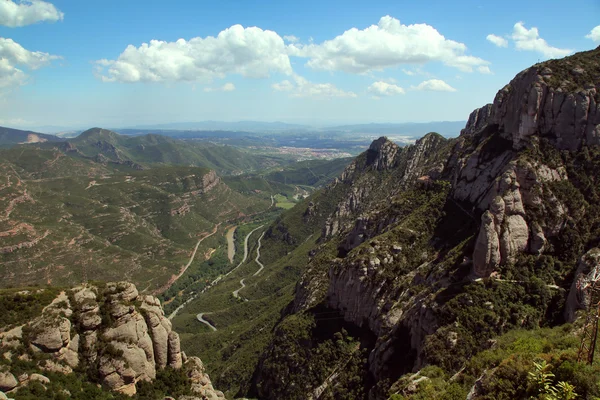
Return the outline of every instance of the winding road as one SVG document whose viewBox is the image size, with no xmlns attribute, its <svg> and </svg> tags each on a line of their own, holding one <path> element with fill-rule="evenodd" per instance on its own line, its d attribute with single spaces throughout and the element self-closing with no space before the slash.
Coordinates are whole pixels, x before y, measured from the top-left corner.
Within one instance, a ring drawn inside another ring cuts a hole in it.
<svg viewBox="0 0 600 400">
<path fill-rule="evenodd" d="M 206 315 L 211 314 L 209 313 L 200 313 L 196 315 L 198 321 L 208 326 L 208 327 L 214 331 L 217 331 L 217 328 L 215 327 L 209 322 L 204 319 L 203 316 Z"/>
<path fill-rule="evenodd" d="M 259 261 L 260 255 L 261 239 L 264 237 L 265 233 L 264 231 L 259 238 L 257 244 L 257 255 L 255 259 L 255 261 L 260 267 L 258 271 L 253 274 L 253 276 L 256 276 L 260 274 L 264 268 L 264 265 Z"/>
<path fill-rule="evenodd" d="M 203 293 L 211 287 L 217 284 L 220 280 L 229 275 L 242 265 L 246 261 L 248 254 L 248 245 L 249 237 L 257 230 L 263 227 L 265 225 L 261 225 L 250 232 L 246 235 L 244 242 L 244 256 L 241 262 L 233 269 L 226 274 L 222 276 L 217 277 L 212 283 L 203 289 L 200 293 Z M 197 294 L 192 296 L 187 300 L 175 309 L 168 317 L 171 321 L 177 314 L 180 311 L 188 304 L 196 298 Z M 203 319 L 202 316 L 210 313 L 198 313 L 197 316 L 198 321 L 202 323 L 206 324 L 216 331 L 216 328 L 207 321 Z M 187 268 L 192 261 L 198 246 L 202 240 L 211 235 L 215 233 L 213 232 L 212 234 L 202 238 L 200 242 L 196 246 L 192 258 L 186 267 Z M 233 292 L 236 298 L 239 296 L 238 293 L 244 286 L 243 279 L 239 282 L 242 286 L 238 290 Z"/>
<path fill-rule="evenodd" d="M 236 270 L 246 261 L 248 254 L 248 241 L 250 236 L 257 230 L 263 227 L 265 225 L 262 225 L 249 232 L 245 238 L 244 243 L 244 256 L 241 262 L 233 269 L 223 276 L 223 277 L 227 277 L 228 276 Z"/>
<path fill-rule="evenodd" d="M 203 237 L 199 239 L 194 248 L 190 258 L 187 264 L 183 267 L 178 275 L 174 276 L 168 281 L 166 285 L 156 290 L 154 294 L 165 291 L 171 287 L 187 270 L 194 260 L 200 243 L 209 237 L 214 235 L 217 231 L 221 223 L 217 223 L 214 227 L 212 232 Z M 174 312 L 176 314 L 179 310 L 180 305 Z"/>
<path fill-rule="evenodd" d="M 245 285 L 244 280 L 246 279 L 241 279 L 239 282 L 241 286 L 241 287 L 234 291 L 232 293 L 234 297 L 239 299 L 240 298 L 239 293 L 239 291 L 245 287 Z M 248 299 L 243 299 L 246 300 Z"/>
</svg>

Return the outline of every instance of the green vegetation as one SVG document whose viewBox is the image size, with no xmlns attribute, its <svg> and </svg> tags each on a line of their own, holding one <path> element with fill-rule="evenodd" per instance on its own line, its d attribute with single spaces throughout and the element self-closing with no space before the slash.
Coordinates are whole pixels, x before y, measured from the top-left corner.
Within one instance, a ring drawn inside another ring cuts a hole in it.
<svg viewBox="0 0 600 400">
<path fill-rule="evenodd" d="M 295 202 L 291 201 L 286 197 L 281 195 L 282 194 L 278 194 L 274 196 L 276 204 L 276 207 L 279 207 L 285 209 L 290 209 L 294 207 L 295 206 Z"/>
<path fill-rule="evenodd" d="M 57 295 L 60 290 L 59 288 L 51 287 L 42 288 L 38 287 L 26 287 L 17 289 L 0 289 L 0 326 L 5 330 L 24 323 L 41 314 L 43 307 L 49 304 Z"/>
<path fill-rule="evenodd" d="M 418 375 L 430 378 L 421 380 L 414 389 L 409 389 L 410 383 L 416 381 L 412 375 L 406 375 L 397 381 L 390 390 L 391 399 L 397 400 L 404 399 L 463 399 L 474 383 L 478 381 L 478 398 L 488 400 L 537 399 L 596 399 L 600 394 L 600 367 L 597 362 L 593 366 L 577 362 L 577 353 L 579 345 L 579 338 L 571 324 L 556 327 L 530 330 L 513 330 L 496 339 L 490 349 L 481 351 L 468 360 L 459 373 L 451 377 L 446 370 L 432 366 L 422 369 Z"/>
<path fill-rule="evenodd" d="M 341 158 L 332 160 L 311 160 L 299 162 L 272 172 L 263 175 L 270 181 L 282 183 L 288 185 L 300 185 L 316 187 L 323 186 L 339 176 L 347 165 L 352 161 L 352 158 Z"/>
<path fill-rule="evenodd" d="M 320 398 L 327 399 L 352 399 L 365 397 L 364 388 L 366 353 L 360 349 L 360 344 L 343 329 L 331 333 L 309 313 L 291 315 L 278 325 L 261 370 L 263 376 L 257 389 L 261 393 L 268 393 L 269 397 L 294 400 L 307 399 L 307 388 L 315 388 L 326 382 L 331 375 L 336 372 L 335 389 L 328 385 Z M 271 384 L 280 377 L 285 377 L 285 385 Z M 316 342 L 315 337 L 321 339 Z"/>
<path fill-rule="evenodd" d="M 145 166 L 168 165 L 180 165 L 205 167 L 216 171 L 220 174 L 238 174 L 261 170 L 275 166 L 289 164 L 289 160 L 279 157 L 254 155 L 233 147 L 189 140 L 184 141 L 153 134 L 138 136 L 124 136 L 108 130 L 97 128 L 93 128 L 68 141 L 76 147 L 80 155 L 107 163 L 116 164 L 122 164 L 127 161 Z"/>
<path fill-rule="evenodd" d="M 11 149 L 5 153 L 10 156 L 0 164 L 7 185 L 3 186 L 0 210 L 10 209 L 10 220 L 0 221 L 0 232 L 10 232 L 3 239 L 2 246 L 22 246 L 33 241 L 33 246 L 16 247 L 0 254 L 0 276 L 6 277 L 2 284 L 17 286 L 27 282 L 71 285 L 86 280 L 118 280 L 126 277 L 144 288 L 155 290 L 161 287 L 187 263 L 198 240 L 213 231 L 215 225 L 259 215 L 269 210 L 271 202 L 269 194 L 241 194 L 221 183 L 215 183 L 209 192 L 204 194 L 208 169 L 188 167 L 161 167 L 126 173 L 110 171 L 89 161 L 81 161 L 74 167 L 74 159 L 53 151 Z M 198 248 L 199 261 L 207 248 Z M 30 269 L 45 272 L 32 275 L 28 273 Z M 74 174 L 65 176 L 71 169 Z M 53 168 L 45 168 L 50 162 Z"/>
</svg>

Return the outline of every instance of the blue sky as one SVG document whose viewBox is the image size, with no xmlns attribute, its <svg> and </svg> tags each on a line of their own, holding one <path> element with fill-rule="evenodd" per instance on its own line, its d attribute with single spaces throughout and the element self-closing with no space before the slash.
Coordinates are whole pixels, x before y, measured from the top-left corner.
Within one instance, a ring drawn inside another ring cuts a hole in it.
<svg viewBox="0 0 600 400">
<path fill-rule="evenodd" d="M 600 0 L 562 1 L 387 1 L 369 2 L 347 1 L 153 1 L 74 0 L 34 1 L 0 0 L 0 125 L 27 128 L 49 125 L 73 128 L 96 126 L 117 127 L 145 124 L 210 120 L 236 120 L 282 121 L 315 124 L 465 120 L 473 109 L 492 101 L 496 92 L 521 70 L 536 62 L 600 46 L 600 15 Z"/>
</svg>

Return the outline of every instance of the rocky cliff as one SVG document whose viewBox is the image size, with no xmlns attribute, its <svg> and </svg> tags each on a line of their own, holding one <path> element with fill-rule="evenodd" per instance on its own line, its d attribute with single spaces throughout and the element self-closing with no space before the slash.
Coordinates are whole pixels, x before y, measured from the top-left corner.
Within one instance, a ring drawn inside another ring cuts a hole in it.
<svg viewBox="0 0 600 400">
<path fill-rule="evenodd" d="M 287 312 L 290 316 L 303 315 L 313 319 L 315 326 L 307 335 L 316 355 L 332 326 L 323 315 L 343 319 L 345 329 L 353 329 L 369 356 L 365 367 L 370 376 L 363 381 L 371 399 L 387 398 L 387 386 L 403 374 L 433 363 L 455 373 L 473 353 L 485 348 L 494 336 L 513 328 L 529 328 L 563 321 L 562 309 L 573 280 L 588 276 L 596 258 L 594 249 L 576 266 L 582 255 L 600 244 L 600 101 L 600 48 L 558 60 L 540 63 L 520 73 L 496 95 L 494 102 L 474 111 L 457 139 L 447 140 L 430 133 L 414 145 L 401 149 L 384 138 L 378 139 L 343 172 L 321 195 L 334 194 L 338 204 L 323 226 L 319 247 L 311 253 L 312 259 L 296 289 L 295 299 Z M 294 393 L 293 387 L 312 392 L 311 385 L 288 376 L 286 389 L 268 375 L 277 361 L 279 344 L 275 341 L 264 355 L 257 379 L 258 392 L 270 399 L 270 392 Z M 572 320 L 576 309 L 586 307 L 586 300 L 572 290 L 566 317 Z M 314 361 L 298 361 L 293 373 L 312 370 Z M 375 341 L 364 339 L 374 334 Z M 318 200 L 311 207 L 320 208 Z"/>
<path fill-rule="evenodd" d="M 117 282 L 103 286 L 85 285 L 62 291 L 37 317 L 25 324 L 0 333 L 2 352 L 5 359 L 35 361 L 41 370 L 69 374 L 76 370 L 85 372 L 92 381 L 96 379 L 108 389 L 131 396 L 136 393 L 136 383 L 143 381 L 151 382 L 157 377 L 157 372 L 167 368 L 186 371 L 191 390 L 197 398 L 206 399 L 224 398 L 222 393 L 214 389 L 201 361 L 196 357 L 188 357 L 181 351 L 179 337 L 171 328 L 171 323 L 165 316 L 159 300 L 153 296 L 139 294 L 135 285 L 127 282 Z M 4 370 L 0 390 L 12 393 L 27 385 L 35 374 L 26 379 L 16 379 L 10 368 Z"/>
</svg>

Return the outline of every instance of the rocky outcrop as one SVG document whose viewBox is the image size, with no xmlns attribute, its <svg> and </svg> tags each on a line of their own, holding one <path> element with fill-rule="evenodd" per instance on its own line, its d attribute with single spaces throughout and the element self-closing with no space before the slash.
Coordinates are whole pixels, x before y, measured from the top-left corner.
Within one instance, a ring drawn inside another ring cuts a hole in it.
<svg viewBox="0 0 600 400">
<path fill-rule="evenodd" d="M 492 104 L 488 104 L 483 107 L 477 109 L 472 112 L 469 117 L 465 128 L 461 131 L 461 135 L 471 135 L 476 133 L 480 131 L 487 126 L 490 120 L 492 109 Z"/>
<path fill-rule="evenodd" d="M 135 285 L 128 282 L 109 283 L 104 287 L 85 285 L 63 292 L 48 306 L 43 310 L 42 315 L 26 325 L 0 334 L 1 347 L 16 348 L 24 341 L 30 342 L 34 351 L 46 354 L 39 363 L 40 368 L 55 372 L 68 373 L 81 364 L 95 367 L 103 383 L 107 388 L 129 395 L 136 394 L 136 382 L 154 380 L 158 370 L 168 367 L 178 369 L 185 367 L 194 372 L 195 380 L 202 380 L 202 398 L 216 398 L 218 392 L 213 389 L 200 361 L 193 360 L 189 365 L 183 361 L 178 334 L 172 330 L 170 321 L 166 318 L 159 300 L 155 296 L 140 295 Z M 23 383 L 14 382 L 12 373 L 0 373 L 0 390 L 11 390 Z M 193 381 L 194 386 L 200 382 Z"/>
<path fill-rule="evenodd" d="M 366 215 L 357 216 L 365 211 L 378 208 L 377 203 L 386 203 L 393 195 L 415 183 L 419 178 L 425 175 L 433 180 L 440 178 L 445 168 L 443 157 L 440 157 L 440 150 L 446 146 L 448 141 L 438 134 L 431 133 L 418 140 L 415 144 L 401 148 L 384 137 L 379 138 L 372 143 L 364 158 L 360 156 L 346 168 L 338 180 L 333 181 L 326 190 L 333 191 L 341 181 L 349 186 L 344 197 L 337 205 L 335 210 L 328 218 L 322 230 L 322 238 L 329 238 L 348 230 L 360 219 L 371 219 Z M 385 182 L 380 179 L 382 170 L 390 171 Z"/>
<path fill-rule="evenodd" d="M 203 193 L 207 193 L 210 191 L 220 183 L 220 179 L 219 178 L 214 170 L 211 170 L 203 176 L 202 179 Z"/>
<path fill-rule="evenodd" d="M 569 292 L 565 309 L 565 320 L 569 322 L 574 322 L 577 310 L 587 309 L 591 306 L 592 288 L 595 281 L 600 280 L 600 249 L 595 248 L 588 251 L 581 259 L 576 270 L 574 279 Z"/>
<path fill-rule="evenodd" d="M 385 137 L 380 137 L 380 138 L 372 142 L 367 152 L 367 165 L 372 165 L 374 169 L 380 171 L 389 169 L 394 167 L 395 157 L 400 148 L 394 143 L 390 141 Z"/>
<path fill-rule="evenodd" d="M 433 353 L 451 349 L 481 335 L 460 322 L 461 315 L 443 307 L 460 307 L 461 312 L 474 309 L 491 311 L 484 324 L 495 333 L 522 326 L 525 320 L 505 321 L 493 302 L 481 301 L 495 285 L 524 285 L 532 282 L 507 278 L 490 281 L 478 278 L 498 277 L 499 273 L 520 276 L 519 266 L 528 269 L 522 274 L 536 276 L 538 268 L 552 268 L 552 263 L 569 266 L 576 255 L 565 254 L 598 245 L 594 232 L 586 233 L 581 215 L 590 215 L 597 227 L 597 166 L 600 141 L 600 47 L 593 51 L 533 66 L 519 74 L 497 94 L 494 102 L 472 112 L 459 138 L 447 140 L 430 133 L 412 146 L 396 149 L 383 138 L 374 141 L 368 151 L 358 157 L 321 195 L 338 202 L 323 227 L 319 246 L 310 253 L 311 260 L 297 286 L 294 301 L 286 312 L 314 314 L 318 330 L 321 315 L 339 315 L 362 335 L 365 330 L 377 337 L 375 344 L 368 348 L 369 375 L 376 380 L 391 379 L 439 359 Z M 591 250 L 581 259 L 567 303 L 566 318 L 572 321 L 576 310 L 589 306 L 589 294 L 580 288 L 600 272 L 600 250 Z M 553 279 L 570 279 L 564 270 L 540 276 L 549 291 L 562 291 Z M 542 323 L 549 304 L 537 305 L 539 313 L 529 324 Z M 425 199 L 444 197 L 434 208 Z M 375 394 L 373 389 L 368 398 L 387 398 L 388 393 Z M 315 197 L 315 207 L 326 206 Z M 318 341 L 317 335 L 308 334 L 310 340 Z M 476 351 L 488 345 L 482 341 Z M 521 299 L 511 299 L 521 306 Z"/>
<path fill-rule="evenodd" d="M 210 400 L 224 399 L 225 397 L 222 392 L 214 389 L 209 377 L 205 372 L 205 368 L 201 360 L 197 357 L 189 357 L 185 363 L 184 368 L 192 384 L 191 391 L 203 399 Z"/>
</svg>

